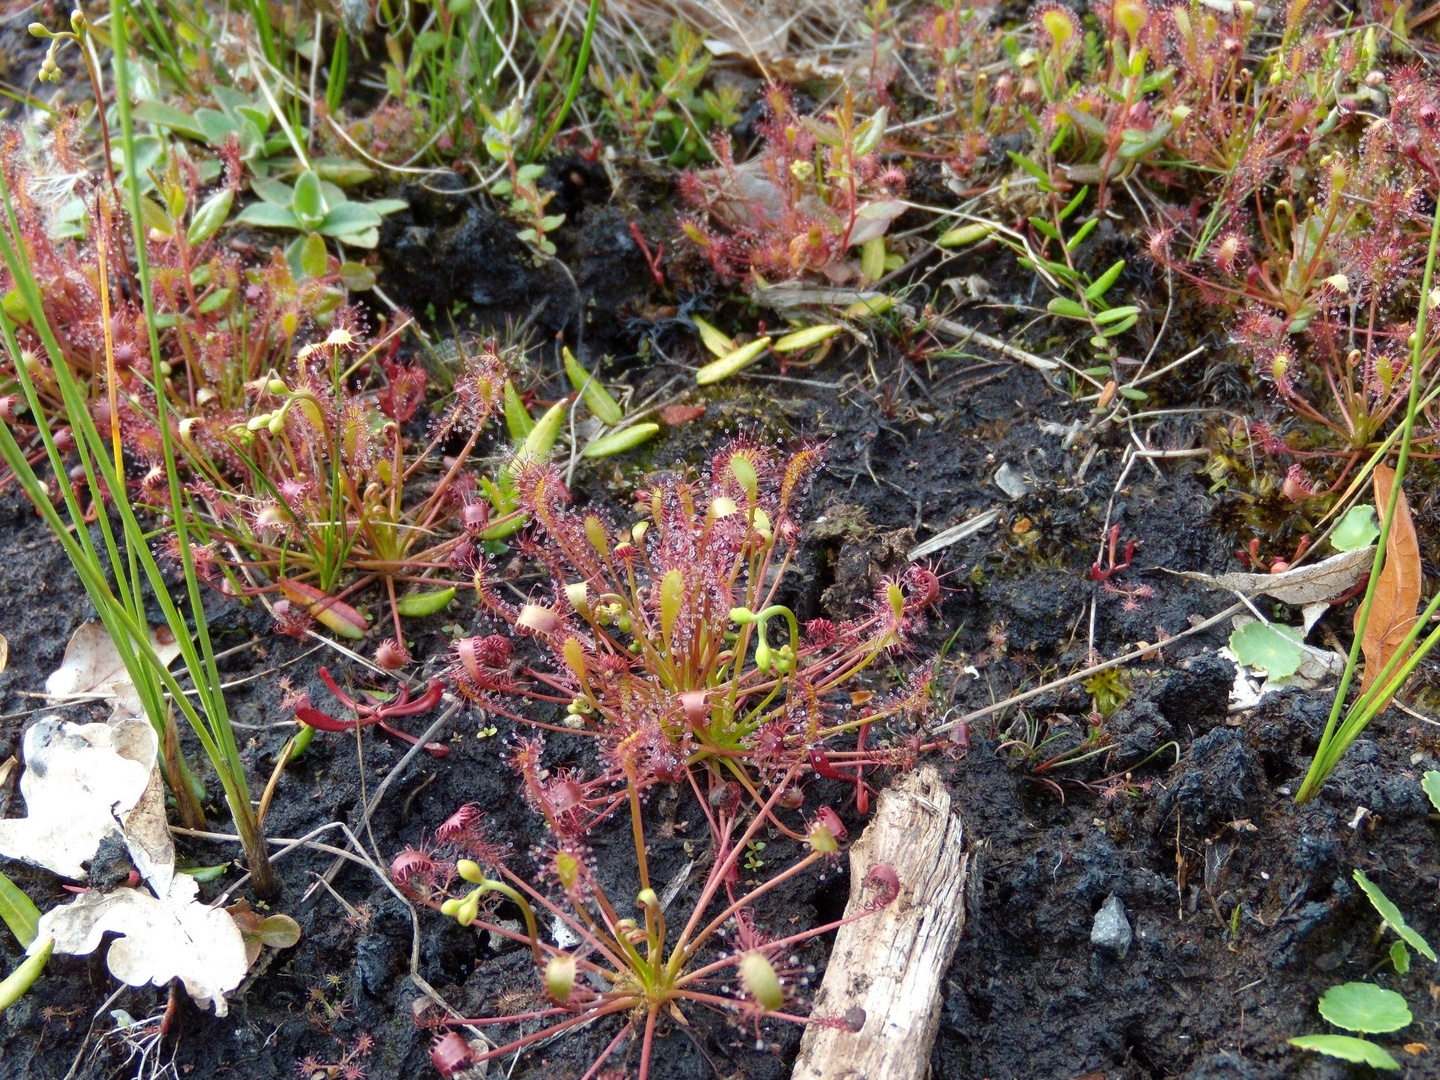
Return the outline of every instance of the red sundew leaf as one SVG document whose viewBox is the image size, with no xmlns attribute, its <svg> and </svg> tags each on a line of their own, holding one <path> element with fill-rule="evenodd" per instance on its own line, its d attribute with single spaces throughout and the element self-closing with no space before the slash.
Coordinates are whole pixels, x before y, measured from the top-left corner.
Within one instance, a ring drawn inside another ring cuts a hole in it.
<svg viewBox="0 0 1440 1080">
<path fill-rule="evenodd" d="M 344 732 L 352 730 L 357 726 L 357 721 L 346 721 L 337 719 L 326 714 L 319 710 L 309 706 L 297 706 L 295 713 L 297 719 L 308 726 L 327 732 Z"/>
<path fill-rule="evenodd" d="M 1365 665 L 1361 691 L 1368 689 L 1399 648 L 1416 621 L 1422 586 L 1422 567 L 1417 535 L 1403 488 L 1396 502 L 1395 518 L 1388 535 L 1385 560 L 1374 595 L 1362 642 Z M 1388 505 L 1394 480 L 1394 470 L 1380 464 L 1374 471 L 1374 492 L 1376 504 L 1382 514 Z"/>
<path fill-rule="evenodd" d="M 704 416 L 706 412 L 706 405 L 670 405 L 659 410 L 659 419 L 667 426 L 679 426 L 696 420 Z"/>
</svg>

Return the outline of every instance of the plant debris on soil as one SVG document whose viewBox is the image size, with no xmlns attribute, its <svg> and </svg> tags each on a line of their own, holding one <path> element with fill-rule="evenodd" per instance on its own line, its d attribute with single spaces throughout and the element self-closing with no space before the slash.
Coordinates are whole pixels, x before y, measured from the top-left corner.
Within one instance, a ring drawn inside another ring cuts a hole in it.
<svg viewBox="0 0 1440 1080">
<path fill-rule="evenodd" d="M 153 159 L 145 225 L 164 286 L 165 377 L 207 563 L 204 612 L 252 797 L 264 794 L 279 897 L 251 893 L 231 814 L 198 740 L 180 724 L 180 750 L 205 788 L 203 828 L 172 828 L 179 870 L 195 872 L 200 901 L 286 915 L 299 942 L 259 950 L 226 1014 L 197 1007 L 177 981 L 131 988 L 89 956 L 60 955 L 0 1018 L 0 1080 L 445 1076 L 619 1080 L 641 1070 L 639 1027 L 615 1048 L 625 1016 L 607 1016 L 470 1066 L 468 1057 L 541 1031 L 535 1014 L 565 1003 L 541 977 L 513 898 L 466 926 L 408 884 L 396 856 L 437 853 L 438 828 L 464 806 L 479 810 L 506 867 L 541 889 L 563 836 L 524 794 L 514 762 L 543 722 L 543 777 L 609 777 L 612 803 L 581 831 L 595 888 L 629 903 L 643 888 L 614 748 L 591 736 L 541 633 L 522 634 L 481 591 L 504 602 L 562 607 L 547 520 L 520 523 L 536 487 L 644 545 L 650 500 L 704 474 L 711 523 L 736 505 L 707 470 L 723 445 L 823 448 L 823 465 L 775 527 L 789 546 L 773 602 L 793 612 L 809 641 L 896 606 L 895 634 L 846 688 L 844 710 L 929 678 L 916 719 L 876 724 L 795 753 L 791 780 L 805 821 L 859 837 L 877 788 L 923 743 L 963 819 L 969 856 L 964 931 L 943 981 L 938 1035 L 929 1053 L 933 1080 L 1299 1080 L 1374 1070 L 1295 1048 L 1288 1039 L 1337 1030 L 1316 1009 L 1326 990 L 1364 981 L 1404 994 L 1412 1019 L 1401 1031 L 1370 1034 L 1410 1077 L 1440 1076 L 1440 974 L 1419 954 L 1403 964 L 1356 871 L 1377 885 L 1422 938 L 1440 941 L 1440 809 L 1422 777 L 1440 768 L 1440 704 L 1431 658 L 1350 747 L 1312 802 L 1296 803 L 1330 716 L 1370 562 L 1293 605 L 1224 576 L 1310 566 L 1337 552 L 1325 530 L 1355 502 L 1380 503 L 1413 381 L 1440 386 L 1440 333 L 1428 327 L 1405 371 L 1439 180 L 1440 19 L 1404 4 L 611 4 L 586 38 L 583 5 L 341 5 L 283 15 L 267 1 L 187 16 L 186 33 L 160 45 L 184 4 L 131 9 L 145 133 L 190 148 Z M 158 553 L 174 536 L 126 213 L 109 203 L 88 66 L 77 47 L 51 48 L 70 13 L 53 4 L 0 3 L 0 170 L 22 194 L 15 225 L 42 273 L 66 356 L 36 359 L 38 334 L 8 270 L 0 288 L 43 408 L 64 419 L 50 364 L 69 364 L 104 436 L 124 437 L 130 487 Z M 843 853 L 764 891 L 706 948 L 705 962 L 794 935 L 783 1011 L 737 967 L 723 994 L 733 1007 L 672 1006 L 655 1022 L 647 1080 L 784 1080 L 851 889 Z M 19 787 L 24 733 L 39 721 L 107 722 L 114 704 L 97 692 L 53 698 L 47 681 L 97 612 L 59 541 L 8 471 L 0 482 L 0 818 L 25 816 Z M 639 804 L 649 878 L 677 924 L 701 900 L 723 803 L 694 773 L 653 774 Z M 1420 411 L 1403 489 L 1408 581 L 1365 644 L 1366 679 L 1379 671 L 1436 587 L 1440 493 L 1430 411 Z M 112 841 L 88 865 L 84 882 L 7 859 L 0 870 L 48 912 L 85 890 L 134 889 L 143 871 Z M 423 537 L 398 555 L 369 533 L 350 564 L 325 567 L 299 541 L 290 517 L 390 513 L 393 535 Z M 1319 675 L 1242 670 L 1231 637 L 1246 618 L 1299 634 L 1328 664 Z M 757 886 L 818 849 L 776 820 L 760 829 L 725 879 L 725 895 Z M 516 659 L 486 665 L 512 692 L 466 693 L 457 642 L 515 637 Z M 286 762 L 299 712 L 338 705 L 329 681 L 402 734 L 343 712 Z M 26 452 L 42 451 L 13 359 L 0 364 L 0 413 Z M 282 130 L 298 127 L 325 182 L 321 213 L 301 221 L 304 175 Z M 334 441 L 335 503 L 265 435 L 321 456 Z M 898 583 L 932 570 L 934 604 L 905 608 Z M 404 617 L 395 598 L 454 584 L 454 597 Z M 120 521 L 82 469 L 51 476 Z M 282 64 L 264 55 L 254 13 L 264 8 L 283 38 Z M 404 716 L 398 681 L 417 697 L 443 683 L 440 704 Z M 108 65 L 112 34 L 98 9 L 86 48 Z M 222 345 L 261 365 L 199 374 Z M 447 1074 L 435 1041 L 448 1029 L 469 1041 Z M 564 921 L 539 911 L 550 950 L 568 948 Z M 205 200 L 228 191 L 216 228 L 195 225 Z M 253 317 L 267 336 L 242 348 L 226 336 Z M 447 1017 L 523 1017 L 500 1027 L 444 1026 Z M 784 768 L 738 773 L 767 796 Z M 0 931 L 0 976 L 25 949 Z M 732 361 L 734 374 L 697 387 L 696 371 Z M 178 559 L 161 560 L 178 599 L 186 587 Z M 788 353 L 784 334 L 833 327 Z"/>
</svg>

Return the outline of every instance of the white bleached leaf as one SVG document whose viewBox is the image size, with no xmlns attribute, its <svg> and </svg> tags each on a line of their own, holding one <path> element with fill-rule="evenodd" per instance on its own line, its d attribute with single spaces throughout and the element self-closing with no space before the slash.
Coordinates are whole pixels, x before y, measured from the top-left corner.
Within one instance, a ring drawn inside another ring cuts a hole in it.
<svg viewBox="0 0 1440 1080">
<path fill-rule="evenodd" d="M 103 624 L 98 621 L 83 623 L 68 642 L 61 666 L 46 679 L 46 693 L 57 699 L 98 697 L 115 701 L 119 715 L 132 716 L 142 714 L 143 708 L 119 654 Z M 162 663 L 168 665 L 180 654 L 180 647 L 167 628 L 151 631 L 151 644 Z"/>
<path fill-rule="evenodd" d="M 141 719 L 125 719 L 116 724 L 73 724 L 53 715 L 36 722 L 25 734 L 22 753 L 26 767 L 19 784 L 27 809 L 27 817 L 0 820 L 0 854 L 46 868 L 66 878 L 84 879 L 83 863 L 93 858 L 103 837 L 122 831 L 122 824 L 140 804 L 155 771 L 158 740 L 152 725 Z M 158 852 L 149 858 L 152 866 L 159 857 Z"/>
<path fill-rule="evenodd" d="M 227 911 L 195 902 L 198 884 L 186 874 L 176 875 L 163 899 L 138 889 L 122 888 L 106 893 L 92 892 L 81 894 L 69 904 L 54 908 L 41 917 L 37 942 L 53 936 L 57 954 L 86 955 L 99 948 L 106 933 L 122 934 L 110 946 L 106 962 L 112 975 L 129 986 L 165 985 L 178 976 L 193 1000 L 203 1008 L 213 1003 L 217 1015 L 226 1016 L 227 1006 L 224 995 L 239 985 L 249 968 L 241 930 Z"/>
</svg>

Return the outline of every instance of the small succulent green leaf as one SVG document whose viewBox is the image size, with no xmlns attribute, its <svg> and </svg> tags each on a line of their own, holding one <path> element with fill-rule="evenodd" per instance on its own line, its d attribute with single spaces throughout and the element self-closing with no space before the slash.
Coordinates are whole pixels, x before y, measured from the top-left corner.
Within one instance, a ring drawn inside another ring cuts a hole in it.
<svg viewBox="0 0 1440 1080">
<path fill-rule="evenodd" d="M 606 457 L 626 451 L 649 440 L 661 429 L 657 423 L 639 423 L 625 429 L 609 434 L 590 443 L 582 452 L 583 457 L 593 459 Z"/>
<path fill-rule="evenodd" d="M 27 895 L 22 891 L 4 874 L 0 872 L 0 916 L 23 947 L 28 947 L 35 938 L 41 913 Z"/>
<path fill-rule="evenodd" d="M 1140 309 L 1132 305 L 1125 305 L 1106 310 L 1095 315 L 1095 323 L 1102 325 L 1121 321 L 1137 314 Z"/>
<path fill-rule="evenodd" d="M 321 278 L 326 272 L 328 261 L 325 240 L 319 233 L 310 232 L 301 247 L 299 255 L 301 267 L 308 276 L 315 279 Z"/>
<path fill-rule="evenodd" d="M 1369 1034 L 1393 1032 L 1407 1026 L 1414 1020 L 1404 998 L 1396 992 L 1365 982 L 1349 982 L 1329 988 L 1318 1002 L 1319 1013 L 1328 1021 L 1338 1027 Z"/>
<path fill-rule="evenodd" d="M 884 268 L 886 251 L 884 236 L 869 239 L 862 244 L 861 269 L 862 276 L 868 281 L 877 281 L 884 276 Z"/>
<path fill-rule="evenodd" d="M 1296 628 L 1255 621 L 1231 633 L 1228 646 L 1242 665 L 1263 670 L 1275 678 L 1285 678 L 1297 672 L 1304 655 L 1300 643 L 1302 633 Z"/>
<path fill-rule="evenodd" d="M 300 940 L 301 932 L 298 923 L 291 917 L 282 913 L 277 913 L 260 920 L 258 934 L 264 945 L 277 949 L 293 947 Z"/>
<path fill-rule="evenodd" d="M 1418 952 L 1433 962 L 1437 960 L 1437 955 L 1433 949 L 1419 933 L 1409 926 L 1400 911 L 1388 898 L 1380 888 L 1365 875 L 1363 871 L 1357 868 L 1353 875 L 1354 879 L 1360 886 L 1384 921 L 1405 941 Z"/>
<path fill-rule="evenodd" d="M 374 171 L 361 164 L 341 158 L 312 159 L 311 163 L 315 172 L 322 180 L 342 186 L 350 186 L 367 181 L 374 176 Z"/>
<path fill-rule="evenodd" d="M 191 115 L 176 107 L 157 101 L 145 100 L 136 103 L 132 110 L 132 117 L 136 122 L 155 124 L 168 128 L 172 131 L 203 142 L 207 139 L 206 131 Z"/>
<path fill-rule="evenodd" d="M 367 249 L 373 249 L 378 245 L 379 231 L 375 227 L 352 233 L 337 234 L 335 238 L 339 243 L 346 246 Z"/>
<path fill-rule="evenodd" d="M 349 201 L 334 207 L 324 214 L 318 226 L 319 230 L 323 235 L 336 237 L 361 233 L 366 230 L 378 228 L 382 223 L 381 215 L 367 204 Z M 297 184 L 297 211 L 299 200 L 299 190 Z"/>
<path fill-rule="evenodd" d="M 354 261 L 347 261 L 341 265 L 339 273 L 342 282 L 348 291 L 359 292 L 368 290 L 374 286 L 377 280 L 374 270 L 362 263 Z"/>
<path fill-rule="evenodd" d="M 1376 512 L 1374 506 L 1369 504 L 1357 504 L 1351 508 L 1336 526 L 1330 537 L 1330 543 L 1338 551 L 1348 551 L 1360 549 L 1372 545 L 1381 533 L 1376 521 Z"/>
<path fill-rule="evenodd" d="M 774 352 L 784 354 L 802 351 L 827 340 L 841 331 L 842 327 L 838 324 L 822 324 L 798 330 L 784 335 L 775 341 L 771 347 Z"/>
<path fill-rule="evenodd" d="M 288 208 L 265 202 L 251 204 L 243 209 L 236 219 L 237 223 L 267 228 L 298 230 L 302 227 L 295 214 Z"/>
<path fill-rule="evenodd" d="M 271 178 L 256 177 L 250 182 L 251 191 L 264 202 L 289 208 L 294 200 L 294 189 L 282 181 Z"/>
<path fill-rule="evenodd" d="M 736 346 L 733 340 L 707 321 L 697 316 L 691 316 L 704 345 L 716 358 L 722 358 L 733 352 Z"/>
<path fill-rule="evenodd" d="M 1125 268 L 1125 260 L 1122 259 L 1113 264 L 1098 278 L 1093 281 L 1085 290 L 1085 295 L 1088 300 L 1095 301 L 1101 299 L 1115 283 Z"/>
<path fill-rule="evenodd" d="M 762 355 L 771 344 L 771 337 L 764 336 L 737 349 L 711 363 L 700 368 L 696 375 L 697 385 L 710 385 L 724 380 L 734 375 L 752 363 Z"/>
<path fill-rule="evenodd" d="M 187 242 L 192 246 L 198 245 L 211 237 L 225 221 L 233 203 L 234 191 L 227 186 L 211 196 L 193 214 L 187 233 Z"/>
<path fill-rule="evenodd" d="M 517 445 L 522 443 L 535 426 L 535 421 L 530 415 L 512 381 L 507 379 L 504 385 L 504 405 L 507 428 L 512 439 Z"/>
<path fill-rule="evenodd" d="M 1050 300 L 1047 305 L 1047 309 L 1052 313 L 1066 317 L 1081 319 L 1087 318 L 1087 313 L 1084 307 L 1075 301 L 1061 297 L 1057 297 Z"/>
<path fill-rule="evenodd" d="M 939 247 L 958 247 L 977 242 L 987 237 L 996 230 L 996 226 L 986 223 L 973 223 L 954 228 L 942 234 L 936 242 Z"/>
<path fill-rule="evenodd" d="M 562 354 L 567 376 L 574 390 L 580 393 L 587 406 L 595 417 L 609 427 L 617 424 L 624 418 L 623 410 L 601 383 L 598 378 L 583 368 L 568 347 L 562 347 Z"/>
<path fill-rule="evenodd" d="M 223 863 L 203 867 L 177 868 L 177 872 L 186 874 L 198 882 L 204 883 L 216 880 L 224 876 L 231 864 Z M 313 737 L 314 728 L 302 725 L 302 732 L 309 732 Z"/>
<path fill-rule="evenodd" d="M 1308 1035 L 1290 1039 L 1289 1044 L 1298 1048 L 1317 1052 L 1346 1061 L 1366 1064 L 1376 1068 L 1399 1071 L 1400 1066 L 1388 1052 L 1378 1045 L 1367 1040 L 1348 1036 L 1326 1035 Z"/>
<path fill-rule="evenodd" d="M 424 617 L 442 611 L 454 599 L 456 592 L 455 587 L 448 587 L 440 590 L 409 594 L 400 598 L 396 604 L 396 610 L 403 617 Z"/>
<path fill-rule="evenodd" d="M 365 204 L 378 214 L 382 216 L 408 209 L 409 205 L 408 201 L 401 199 L 392 198 L 371 200 Z"/>
<path fill-rule="evenodd" d="M 292 206 L 293 214 L 306 229 L 316 229 L 326 220 L 327 212 L 319 178 L 312 170 L 305 170 L 296 181 Z"/>
<path fill-rule="evenodd" d="M 510 470 L 512 477 L 522 461 L 540 462 L 547 459 L 560 433 L 568 402 L 562 400 L 551 407 L 535 424 L 526 436 Z"/>
<path fill-rule="evenodd" d="M 239 132 L 239 124 L 218 110 L 203 108 L 196 111 L 193 117 L 194 123 L 202 138 L 213 147 L 222 147 L 228 137 Z"/>
</svg>

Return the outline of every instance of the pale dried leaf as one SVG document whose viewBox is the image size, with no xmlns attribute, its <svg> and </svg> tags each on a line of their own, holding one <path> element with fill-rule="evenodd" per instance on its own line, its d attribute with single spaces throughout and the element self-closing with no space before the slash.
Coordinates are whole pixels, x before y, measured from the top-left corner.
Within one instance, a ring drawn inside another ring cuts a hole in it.
<svg viewBox="0 0 1440 1080">
<path fill-rule="evenodd" d="M 128 719 L 116 724 L 76 725 L 54 715 L 36 722 L 25 734 L 22 752 L 26 768 L 18 785 L 27 808 L 27 817 L 0 820 L 0 854 L 43 867 L 66 878 L 83 879 L 86 873 L 82 864 L 93 858 L 101 840 L 109 834 L 122 832 L 121 824 L 142 800 L 156 770 L 158 739 L 152 726 L 142 719 Z"/>
<path fill-rule="evenodd" d="M 1403 488 L 1397 499 L 1394 521 L 1389 530 L 1384 563 L 1374 594 L 1362 641 L 1365 665 L 1361 691 L 1368 689 L 1385 665 L 1398 650 L 1417 619 L 1417 610 L 1422 594 L 1422 568 L 1418 539 Z M 1382 514 L 1388 506 L 1395 474 L 1388 466 L 1377 465 L 1373 479 L 1376 504 Z"/>
<path fill-rule="evenodd" d="M 139 715 L 143 710 L 132 681 L 104 625 L 97 621 L 81 624 L 68 643 L 61 666 L 46 679 L 46 693 L 57 699 L 96 698 L 115 701 L 118 713 L 129 716 Z M 162 663 L 168 666 L 180 653 L 180 648 L 167 626 L 152 631 L 151 644 Z"/>
<path fill-rule="evenodd" d="M 1185 579 L 1246 596 L 1267 595 L 1283 603 L 1300 606 L 1334 600 L 1355 586 L 1372 565 L 1374 551 L 1368 548 L 1341 553 L 1316 563 L 1303 566 L 1277 574 L 1229 573 L 1214 576 L 1198 572 L 1166 571 Z"/>
<path fill-rule="evenodd" d="M 175 851 L 166 815 L 165 788 L 158 762 L 151 772 L 147 787 L 133 810 L 124 816 L 123 831 L 128 851 L 136 868 L 159 895 L 169 891 L 175 871 Z"/>
<path fill-rule="evenodd" d="M 127 888 L 81 894 L 70 904 L 56 907 L 41 917 L 37 941 L 53 935 L 56 953 L 87 955 L 99 948 L 106 933 L 123 934 L 110 945 L 106 962 L 112 975 L 129 986 L 165 985 L 178 976 L 193 1000 L 203 1008 L 213 1003 L 218 1016 L 228 1012 L 224 995 L 239 985 L 248 968 L 242 931 L 227 911 L 195 902 L 198 884 L 186 874 L 175 875 L 165 896 L 159 899 L 145 891 Z"/>
</svg>

